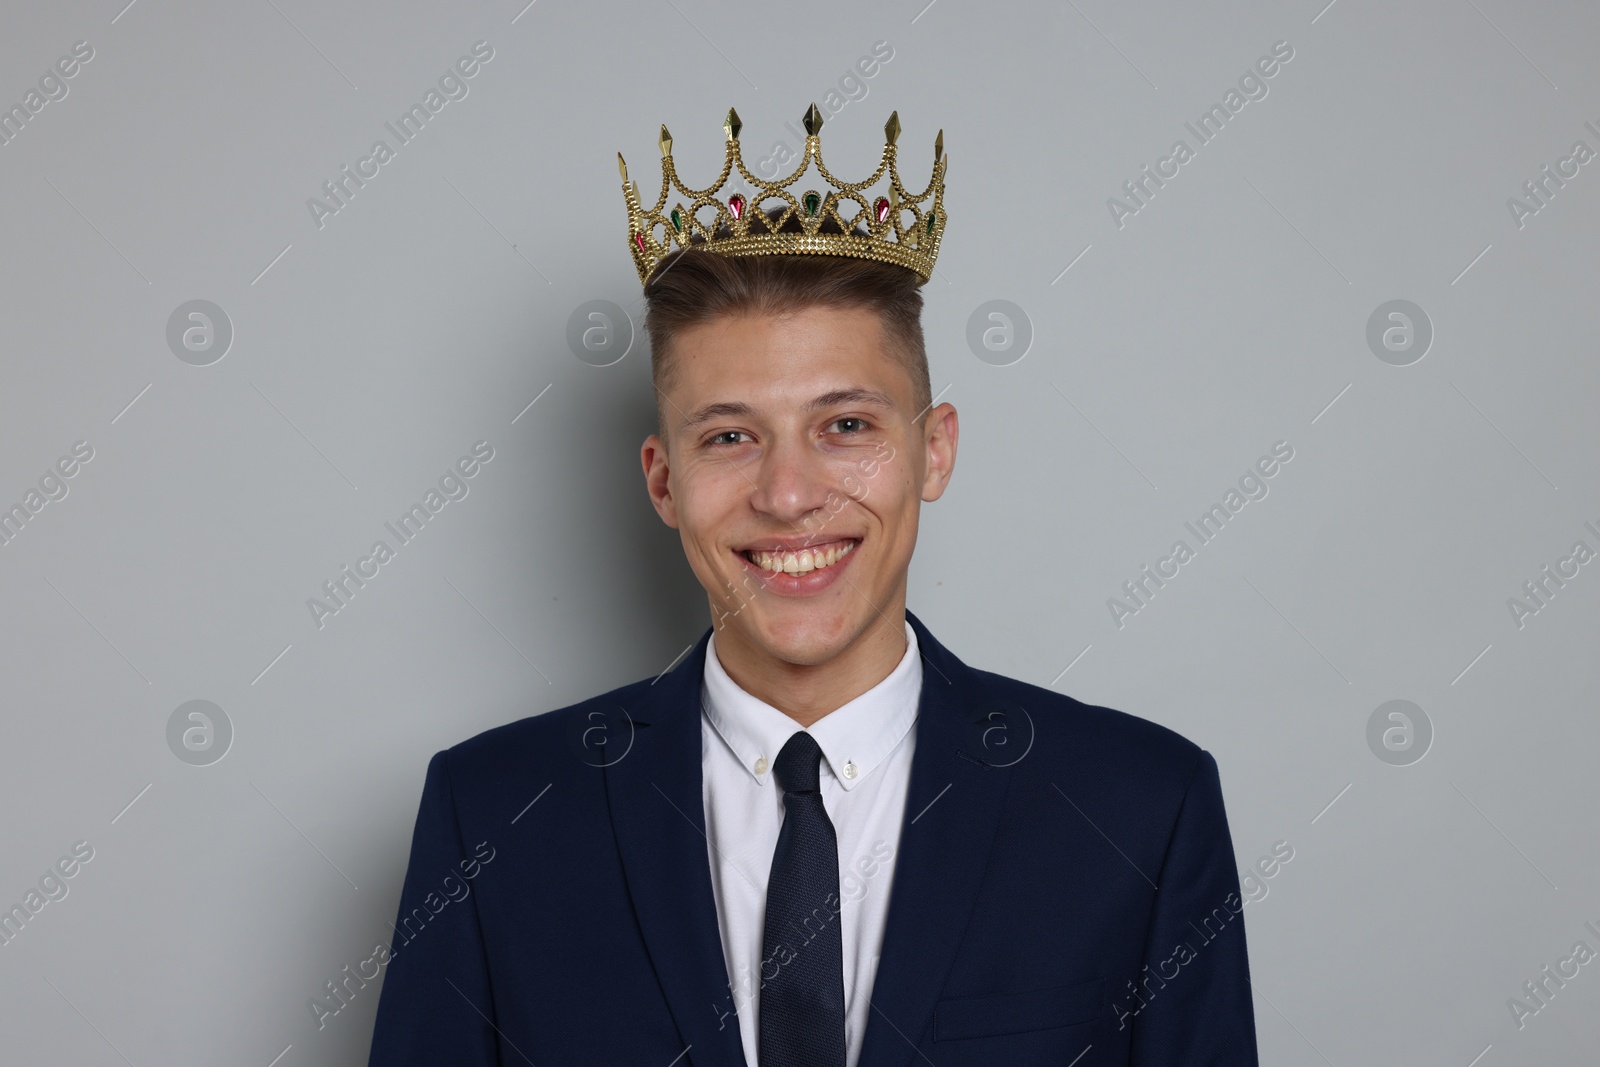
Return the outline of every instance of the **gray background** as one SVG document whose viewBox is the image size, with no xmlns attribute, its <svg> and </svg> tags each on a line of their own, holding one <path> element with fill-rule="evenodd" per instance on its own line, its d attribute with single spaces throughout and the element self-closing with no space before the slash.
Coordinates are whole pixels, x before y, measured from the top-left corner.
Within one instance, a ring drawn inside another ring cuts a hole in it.
<svg viewBox="0 0 1600 1067">
<path fill-rule="evenodd" d="M 661 672 L 708 623 L 702 594 L 643 491 L 636 450 L 652 419 L 645 343 L 604 369 L 577 359 L 565 341 L 568 315 L 591 299 L 640 310 L 613 155 L 620 148 L 653 201 L 661 121 L 691 179 L 715 176 L 727 107 L 738 106 L 750 156 L 784 139 L 878 40 L 894 53 L 823 129 L 825 158 L 843 176 L 867 174 L 898 108 L 906 183 L 920 189 L 944 128 L 951 221 L 924 315 L 935 387 L 962 412 L 962 452 L 951 492 L 925 512 L 909 605 L 966 661 L 1166 723 L 1216 753 L 1241 870 L 1285 840 L 1295 852 L 1245 912 L 1264 1064 L 1557 1064 L 1595 1058 L 1600 962 L 1590 964 L 1519 1031 L 1506 1002 L 1600 923 L 1595 704 L 1600 563 L 1588 565 L 1520 628 L 1506 602 L 1600 523 L 1593 315 L 1600 162 L 1589 163 L 1519 228 L 1506 202 L 1600 123 L 1595 7 L 1494 1 L 1007 5 L 710 2 L 424 4 L 116 1 L 7 6 L 0 35 L 0 101 L 9 107 L 80 39 L 95 55 L 0 153 L 4 359 L 0 407 L 0 505 L 16 503 L 80 439 L 95 455 L 1 552 L 0 904 L 16 903 L 76 840 L 95 855 L 0 953 L 5 1062 L 364 1064 L 377 986 L 317 1030 L 306 1001 L 389 933 L 427 756 L 477 731 Z M 320 229 L 306 205 L 479 39 L 495 50 L 468 88 Z M 1295 455 L 1217 538 L 1119 629 L 1106 604 L 1279 440 Z M 305 604 L 480 439 L 495 458 L 321 629 Z M 1107 205 L 1280 40 L 1295 57 L 1120 229 Z M 1425 358 L 1393 367 L 1367 346 L 1367 318 L 1393 298 L 1416 302 L 1435 330 Z M 1416 702 L 1435 732 L 1426 759 L 1395 767 L 1368 748 L 1367 719 L 1394 698 Z M 215 701 L 235 733 L 224 760 L 194 767 L 168 749 L 168 718 L 191 699 Z M 195 298 L 216 302 L 235 330 L 224 359 L 193 367 L 168 348 L 168 316 Z M 967 346 L 968 317 L 994 298 L 1023 308 L 1035 337 L 1021 361 L 995 367 Z"/>
</svg>

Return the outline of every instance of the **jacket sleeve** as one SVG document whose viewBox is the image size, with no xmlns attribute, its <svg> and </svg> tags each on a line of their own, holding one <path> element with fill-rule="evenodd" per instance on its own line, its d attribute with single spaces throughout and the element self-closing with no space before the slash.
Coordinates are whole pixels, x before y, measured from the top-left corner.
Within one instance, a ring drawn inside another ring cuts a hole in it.
<svg viewBox="0 0 1600 1067">
<path fill-rule="evenodd" d="M 494 1067 L 498 1062 L 494 1007 L 472 878 L 481 871 L 480 856 L 463 842 L 456 814 L 446 752 L 438 752 L 429 763 L 375 1022 L 368 1067 L 432 1067 L 446 1063 L 463 1067 Z"/>
<path fill-rule="evenodd" d="M 1145 969 L 1136 981 L 1137 990 L 1116 990 L 1118 1026 L 1132 1026 L 1130 1064 L 1140 1067 L 1254 1067 L 1258 1061 L 1241 896 L 1217 765 L 1210 753 L 1202 750 L 1182 803 L 1162 865 L 1145 950 Z"/>
</svg>

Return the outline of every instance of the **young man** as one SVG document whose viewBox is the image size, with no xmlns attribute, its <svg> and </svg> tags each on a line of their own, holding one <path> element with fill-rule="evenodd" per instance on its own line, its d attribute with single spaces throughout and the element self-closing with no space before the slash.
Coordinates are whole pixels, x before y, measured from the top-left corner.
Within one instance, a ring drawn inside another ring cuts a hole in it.
<svg viewBox="0 0 1600 1067">
<path fill-rule="evenodd" d="M 494 729 L 435 756 L 429 766 L 393 945 L 378 946 L 386 974 L 370 1061 L 372 1065 L 621 1063 L 662 1067 L 888 1067 L 976 1065 L 1255 1065 L 1256 1054 L 1242 910 L 1216 764 L 1207 751 L 1154 723 L 966 666 L 904 608 L 921 504 L 940 498 L 955 467 L 959 423 L 953 406 L 932 403 L 920 324 L 921 294 L 944 230 L 942 133 L 929 188 L 913 196 L 899 183 L 892 116 L 882 165 L 869 181 L 844 188 L 822 167 L 814 104 L 801 167 L 783 183 L 755 180 L 739 158 L 737 115 L 728 114 L 727 167 L 708 192 L 678 184 L 664 127 L 662 196 L 646 211 L 623 170 L 633 254 L 646 290 L 660 428 L 641 449 L 648 492 L 707 592 L 712 625 L 676 668 L 580 704 Z M 736 164 L 759 193 L 714 199 Z M 833 189 L 786 192 L 813 163 Z M 888 173 L 889 195 L 870 201 L 860 190 Z M 670 186 L 695 203 L 664 214 Z"/>
</svg>

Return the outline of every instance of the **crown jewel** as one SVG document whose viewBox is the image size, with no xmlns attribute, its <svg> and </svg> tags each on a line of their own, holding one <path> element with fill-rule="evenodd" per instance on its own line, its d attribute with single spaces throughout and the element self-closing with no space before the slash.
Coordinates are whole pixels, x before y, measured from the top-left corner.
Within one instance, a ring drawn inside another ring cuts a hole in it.
<svg viewBox="0 0 1600 1067">
<path fill-rule="evenodd" d="M 724 255 L 819 254 L 879 260 L 911 269 L 925 284 L 932 271 L 947 220 L 942 202 L 946 162 L 942 129 L 935 140 L 935 164 L 927 187 L 915 195 L 902 186 L 896 162 L 900 122 L 894 111 L 884 127 L 886 141 L 879 167 L 864 181 L 849 183 L 835 179 L 822 161 L 819 133 L 824 116 L 813 102 L 802 120 L 807 134 L 804 153 L 796 169 L 785 178 L 768 182 L 750 173 L 742 159 L 739 137 L 743 124 L 731 107 L 723 124 L 726 135 L 726 157 L 720 177 L 706 189 L 691 189 L 680 182 L 672 157 L 672 137 L 664 124 L 661 128 L 662 182 L 657 202 L 649 210 L 642 206 L 637 185 L 629 180 L 626 162 L 617 154 L 629 219 L 629 246 L 642 284 L 665 255 L 692 245 Z M 804 189 L 798 197 L 789 190 L 813 164 L 830 189 Z M 735 167 L 756 192 L 750 199 L 738 191 L 718 199 Z M 763 205 L 770 200 L 783 201 L 782 214 L 767 227 Z M 869 201 L 869 189 L 888 174 L 887 193 Z M 801 232 L 777 233 L 791 218 L 799 218 Z M 839 226 L 841 233 L 819 232 L 828 218 Z M 667 202 L 674 189 L 681 198 L 668 211 Z"/>
</svg>

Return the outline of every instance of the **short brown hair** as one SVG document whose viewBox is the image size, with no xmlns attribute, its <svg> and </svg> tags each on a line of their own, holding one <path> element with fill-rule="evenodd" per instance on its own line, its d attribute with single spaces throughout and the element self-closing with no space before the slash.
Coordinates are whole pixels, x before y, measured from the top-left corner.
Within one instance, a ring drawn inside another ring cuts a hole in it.
<svg viewBox="0 0 1600 1067">
<path fill-rule="evenodd" d="M 727 256 L 691 246 L 666 255 L 656 266 L 643 290 L 647 305 L 645 325 L 651 344 L 652 380 L 657 393 L 658 415 L 671 380 L 674 361 L 673 342 L 681 331 L 724 314 L 783 314 L 814 306 L 870 308 L 878 312 L 893 354 L 908 372 L 919 419 L 931 404 L 931 390 L 921 318 L 923 302 L 920 279 L 908 268 L 875 260 L 815 254 Z M 775 232 L 800 232 L 800 220 L 792 214 Z M 823 218 L 822 233 L 843 232 L 831 216 Z M 784 210 L 775 207 L 764 213 L 770 227 Z M 858 225 L 853 232 L 865 234 Z"/>
</svg>

